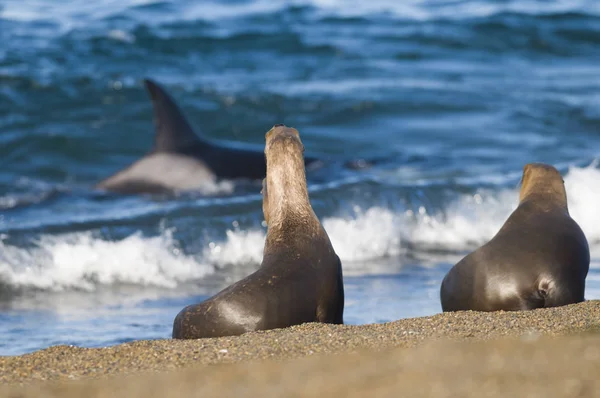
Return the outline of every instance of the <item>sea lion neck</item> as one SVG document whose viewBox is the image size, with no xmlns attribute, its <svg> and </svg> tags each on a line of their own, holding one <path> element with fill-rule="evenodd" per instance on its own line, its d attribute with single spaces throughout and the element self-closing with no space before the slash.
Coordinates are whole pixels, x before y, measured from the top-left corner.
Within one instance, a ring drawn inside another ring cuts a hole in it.
<svg viewBox="0 0 600 398">
<path fill-rule="evenodd" d="M 267 164 L 267 174 L 263 188 L 263 209 L 269 232 L 283 227 L 284 223 L 305 219 L 306 215 L 314 215 L 309 201 L 304 162 L 301 147 L 293 144 L 277 145 L 277 146 L 265 152 Z"/>
</svg>

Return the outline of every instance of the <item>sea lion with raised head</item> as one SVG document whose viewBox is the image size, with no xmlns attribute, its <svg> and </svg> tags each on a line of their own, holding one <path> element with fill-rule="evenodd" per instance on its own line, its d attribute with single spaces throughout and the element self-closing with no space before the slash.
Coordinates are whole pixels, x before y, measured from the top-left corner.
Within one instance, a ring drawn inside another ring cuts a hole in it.
<svg viewBox="0 0 600 398">
<path fill-rule="evenodd" d="M 257 271 L 223 290 L 202 303 L 186 307 L 175 317 L 172 338 L 186 339 L 238 335 L 251 331 L 281 328 L 308 322 L 343 324 L 344 293 L 341 263 L 333 248 L 326 232 L 315 214 L 309 201 L 303 156 L 304 148 L 297 130 L 276 124 L 266 135 L 265 153 L 267 168 L 266 177 L 263 181 L 263 211 L 267 226 L 267 233 L 262 264 Z"/>
<path fill-rule="evenodd" d="M 590 254 L 587 240 L 579 225 L 570 217 L 567 204 L 567 197 L 562 177 L 554 167 L 545 164 L 533 163 L 524 167 L 519 205 L 496 235 L 487 243 L 461 260 L 448 272 L 441 285 L 440 296 L 443 311 L 473 310 L 478 311 L 513 310 L 526 310 L 545 307 L 553 307 L 584 301 L 585 280 L 589 269 Z"/>
</svg>

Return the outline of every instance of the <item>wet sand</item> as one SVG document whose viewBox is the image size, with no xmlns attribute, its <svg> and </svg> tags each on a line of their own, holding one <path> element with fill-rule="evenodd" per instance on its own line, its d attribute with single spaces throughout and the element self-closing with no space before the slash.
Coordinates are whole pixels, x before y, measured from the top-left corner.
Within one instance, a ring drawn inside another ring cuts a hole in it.
<svg viewBox="0 0 600 398">
<path fill-rule="evenodd" d="M 253 333 L 235 337 L 189 341 L 159 340 L 134 342 L 106 348 L 92 349 L 58 346 L 21 356 L 0 358 L 0 380 L 4 386 L 0 394 L 23 397 L 86 396 L 90 397 L 127 396 L 161 397 L 172 396 L 357 396 L 365 395 L 388 396 L 405 393 L 411 396 L 506 396 L 517 393 L 521 396 L 589 396 L 600 389 L 600 322 L 600 301 L 592 301 L 576 305 L 523 312 L 478 313 L 474 312 L 449 313 L 382 324 L 354 326 L 308 324 L 285 329 Z"/>
</svg>

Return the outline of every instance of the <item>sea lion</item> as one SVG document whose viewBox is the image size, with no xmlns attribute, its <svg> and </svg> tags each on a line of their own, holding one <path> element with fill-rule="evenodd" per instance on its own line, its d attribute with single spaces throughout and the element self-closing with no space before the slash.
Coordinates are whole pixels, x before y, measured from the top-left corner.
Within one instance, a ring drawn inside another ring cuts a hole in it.
<svg viewBox="0 0 600 398">
<path fill-rule="evenodd" d="M 124 169 L 98 183 L 95 188 L 102 190 L 125 194 L 148 193 L 170 193 L 179 191 L 200 190 L 208 183 L 213 185 L 217 180 L 224 179 L 234 180 L 238 179 L 261 180 L 266 174 L 266 165 L 262 148 L 239 143 L 211 141 L 195 133 L 179 107 L 169 94 L 155 82 L 146 78 L 144 82 L 153 104 L 155 129 L 155 140 L 153 149 L 140 159 Z M 306 157 L 306 167 L 318 168 L 321 162 L 318 158 Z"/>
<path fill-rule="evenodd" d="M 584 301 L 585 280 L 589 269 L 590 255 L 587 239 L 579 226 L 569 215 L 564 182 L 560 174 L 554 167 L 545 164 L 534 163 L 524 166 L 519 205 L 495 236 L 487 243 L 461 260 L 448 272 L 441 285 L 440 294 L 443 311 L 473 310 L 480 311 L 511 310 L 525 310 L 546 307 L 554 307 Z"/>
<path fill-rule="evenodd" d="M 333 248 L 328 236 L 315 214 L 309 201 L 303 156 L 304 148 L 297 130 L 276 124 L 266 135 L 265 153 L 267 168 L 266 177 L 263 181 L 263 211 L 267 226 L 267 233 L 262 264 L 256 272 L 228 287 L 202 303 L 186 307 L 175 317 L 172 338 L 185 339 L 238 335 L 251 331 L 281 328 L 308 322 L 343 324 L 344 293 L 341 263 Z"/>
</svg>

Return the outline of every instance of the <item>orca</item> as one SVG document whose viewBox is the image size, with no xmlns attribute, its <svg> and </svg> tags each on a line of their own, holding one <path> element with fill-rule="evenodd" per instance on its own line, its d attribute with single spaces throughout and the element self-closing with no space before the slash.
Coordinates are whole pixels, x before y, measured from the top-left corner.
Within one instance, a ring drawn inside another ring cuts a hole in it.
<svg viewBox="0 0 600 398">
<path fill-rule="evenodd" d="M 264 153 L 261 147 L 254 148 L 242 146 L 237 143 L 219 142 L 207 139 L 196 133 L 173 98 L 158 84 L 150 79 L 144 79 L 145 86 L 150 95 L 153 106 L 155 130 L 154 146 L 147 154 L 130 165 L 96 184 L 96 189 L 122 194 L 159 194 L 198 190 L 202 191 L 204 186 L 213 186 L 221 180 L 262 180 L 266 174 L 266 163 Z M 306 168 L 317 168 L 322 163 L 319 159 L 308 157 L 306 161 Z"/>
</svg>

